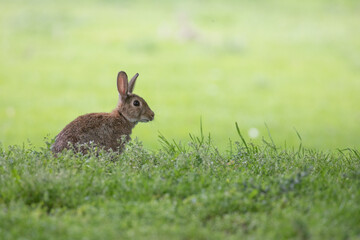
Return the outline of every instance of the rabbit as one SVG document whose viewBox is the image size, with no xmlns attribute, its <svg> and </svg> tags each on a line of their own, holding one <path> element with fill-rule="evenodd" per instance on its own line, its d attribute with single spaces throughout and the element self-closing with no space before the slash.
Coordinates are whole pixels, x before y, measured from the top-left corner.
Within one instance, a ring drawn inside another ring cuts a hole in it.
<svg viewBox="0 0 360 240">
<path fill-rule="evenodd" d="M 150 108 L 144 99 L 137 95 L 133 94 L 133 92 L 136 80 L 139 75 L 140 74 L 136 73 L 129 83 L 127 75 L 124 71 L 118 72 L 117 81 L 117 87 L 119 94 L 119 100 L 116 108 L 111 113 L 91 113 L 80 116 L 71 122 L 55 137 L 55 141 L 52 147 L 52 152 L 56 155 L 66 149 L 68 149 L 73 146 L 78 146 L 72 149 L 76 152 L 88 153 L 86 149 L 80 145 L 91 143 L 106 150 L 110 150 L 122 152 L 122 146 L 131 139 L 130 136 L 132 130 L 138 122 L 148 122 L 154 120 L 154 113 Z"/>
</svg>

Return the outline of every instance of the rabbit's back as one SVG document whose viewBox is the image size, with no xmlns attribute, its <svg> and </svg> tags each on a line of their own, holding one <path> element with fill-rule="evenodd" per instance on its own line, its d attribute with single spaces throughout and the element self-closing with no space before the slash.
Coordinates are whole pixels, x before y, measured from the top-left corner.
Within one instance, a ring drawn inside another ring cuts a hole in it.
<svg viewBox="0 0 360 240">
<path fill-rule="evenodd" d="M 80 116 L 68 124 L 56 137 L 53 147 L 53 152 L 57 153 L 68 147 L 70 143 L 74 145 L 79 144 L 85 144 L 91 142 L 108 150 L 111 149 L 115 151 L 120 148 L 119 142 L 124 134 L 127 140 L 131 139 L 129 136 L 133 127 L 132 124 L 127 121 L 117 112 L 113 112 L 111 113 L 92 113 Z"/>
</svg>

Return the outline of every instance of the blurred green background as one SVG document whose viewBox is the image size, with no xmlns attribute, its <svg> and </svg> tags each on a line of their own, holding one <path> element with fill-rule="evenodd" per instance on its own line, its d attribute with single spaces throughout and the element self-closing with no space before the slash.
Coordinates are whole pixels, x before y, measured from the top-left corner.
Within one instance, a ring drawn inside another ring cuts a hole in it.
<svg viewBox="0 0 360 240">
<path fill-rule="evenodd" d="M 267 134 L 264 122 L 268 125 L 275 142 L 292 146 L 299 144 L 295 129 L 301 134 L 305 146 L 320 149 L 331 149 L 360 146 L 360 1 L 307 0 L 303 1 L 80 1 L 1 0 L 0 12 L 0 141 L 5 145 L 26 143 L 28 139 L 37 146 L 41 146 L 46 135 L 53 137 L 68 123 L 76 117 L 84 113 L 111 111 L 117 104 L 116 76 L 118 71 L 125 70 L 131 78 L 136 72 L 141 73 L 134 92 L 145 98 L 155 113 L 155 122 L 140 124 L 134 129 L 133 137 L 138 137 L 147 148 L 158 149 L 158 131 L 171 139 L 186 141 L 189 133 L 198 133 L 201 116 L 205 132 L 210 132 L 216 144 L 221 148 L 227 146 L 229 138 L 238 139 L 234 124 L 236 120 L 244 135 L 257 141 Z"/>
</svg>

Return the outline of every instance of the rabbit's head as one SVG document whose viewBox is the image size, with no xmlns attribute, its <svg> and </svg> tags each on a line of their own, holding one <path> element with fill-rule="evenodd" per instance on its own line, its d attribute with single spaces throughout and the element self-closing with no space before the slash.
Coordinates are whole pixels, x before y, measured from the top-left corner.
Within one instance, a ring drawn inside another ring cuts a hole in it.
<svg viewBox="0 0 360 240">
<path fill-rule="evenodd" d="M 128 78 L 125 72 L 122 71 L 118 73 L 117 82 L 117 86 L 119 94 L 119 98 L 118 109 L 119 113 L 123 115 L 127 120 L 134 123 L 141 122 L 146 122 L 154 120 L 154 112 L 150 108 L 144 99 L 139 96 L 132 93 L 135 85 L 136 80 L 139 74 L 138 73 L 131 79 L 128 84 Z"/>
</svg>

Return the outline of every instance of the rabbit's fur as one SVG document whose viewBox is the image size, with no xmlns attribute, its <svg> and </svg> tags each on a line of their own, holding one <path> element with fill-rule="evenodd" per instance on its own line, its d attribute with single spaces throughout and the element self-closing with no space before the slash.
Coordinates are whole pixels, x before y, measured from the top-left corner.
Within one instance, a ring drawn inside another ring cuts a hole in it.
<svg viewBox="0 0 360 240">
<path fill-rule="evenodd" d="M 71 122 L 56 136 L 55 141 L 52 147 L 52 151 L 56 154 L 74 145 L 74 150 L 86 153 L 86 149 L 80 146 L 84 144 L 93 144 L 106 150 L 121 151 L 121 148 L 124 143 L 122 140 L 129 141 L 132 130 L 138 122 L 146 122 L 154 120 L 154 113 L 149 107 L 144 99 L 132 93 L 138 74 L 133 77 L 129 84 L 126 73 L 122 71 L 118 73 L 117 84 L 119 95 L 119 101 L 117 106 L 111 113 L 92 113 L 80 116 Z"/>
</svg>

